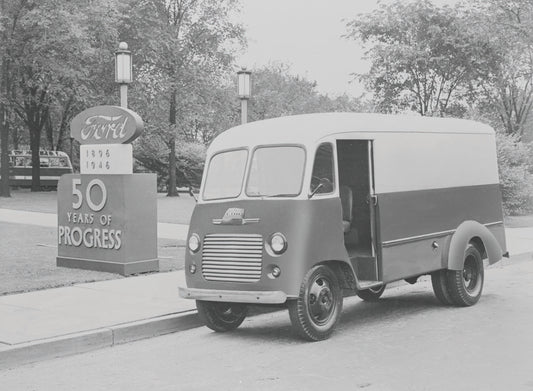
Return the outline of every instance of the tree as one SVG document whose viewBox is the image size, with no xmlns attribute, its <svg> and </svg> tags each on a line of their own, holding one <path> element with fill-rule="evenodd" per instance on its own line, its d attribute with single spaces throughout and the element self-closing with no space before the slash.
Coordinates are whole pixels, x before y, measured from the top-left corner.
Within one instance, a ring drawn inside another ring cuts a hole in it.
<svg viewBox="0 0 533 391">
<path fill-rule="evenodd" d="M 176 139 L 191 120 L 191 115 L 196 111 L 191 109 L 190 101 L 206 92 L 204 87 L 223 75 L 231 68 L 235 46 L 243 44 L 243 29 L 229 19 L 237 4 L 235 0 L 132 0 L 129 5 L 125 29 L 123 33 L 131 42 L 136 55 L 138 77 L 157 81 L 157 85 L 164 91 L 165 98 L 156 103 L 168 106 L 168 126 L 161 126 L 158 131 L 168 148 L 169 174 L 168 196 L 178 196 L 176 189 Z"/>
<path fill-rule="evenodd" d="M 14 68 L 12 58 L 13 51 L 15 50 L 15 36 L 20 20 L 25 11 L 27 4 L 27 0 L 12 1 L 0 0 L 0 59 L 0 139 L 1 147 L 0 174 L 1 178 L 0 189 L 0 196 L 5 197 L 10 197 L 9 178 L 9 136 L 13 113 L 10 103 L 10 99 L 14 93 L 13 78 L 12 76 Z"/>
<path fill-rule="evenodd" d="M 531 113 L 533 102 L 533 5 L 530 0 L 490 0 L 476 2 L 471 6 L 468 25 L 472 33 L 490 42 L 491 48 L 490 57 L 487 62 L 490 66 L 485 73 L 486 77 L 480 85 L 478 97 L 478 106 L 489 117 L 495 112 L 506 134 L 518 136 L 518 141 L 523 136 L 526 122 Z"/>
<path fill-rule="evenodd" d="M 336 98 L 332 98 L 317 91 L 315 82 L 299 76 L 291 74 L 290 67 L 284 64 L 272 64 L 252 71 L 252 76 L 253 93 L 251 98 L 249 114 L 251 121 L 290 115 L 320 112 L 343 111 L 362 111 L 363 107 L 360 100 L 343 95 Z"/>
<path fill-rule="evenodd" d="M 487 51 L 491 50 L 487 41 L 470 32 L 460 8 L 447 6 L 439 7 L 426 0 L 417 0 L 409 3 L 397 1 L 389 5 L 382 4 L 379 9 L 366 14 L 362 14 L 347 24 L 349 39 L 359 40 L 369 47 L 367 54 L 372 63 L 370 71 L 360 77 L 374 94 L 379 111 L 389 112 L 404 110 L 413 110 L 422 115 L 447 115 L 452 106 L 464 105 L 469 86 L 483 77 L 481 70 L 486 69 Z"/>
<path fill-rule="evenodd" d="M 20 0 L 17 21 L 11 32 L 9 60 L 13 71 L 9 75 L 13 93 L 8 97 L 10 105 L 26 126 L 29 132 L 30 146 L 32 153 L 32 191 L 39 191 L 41 133 L 45 129 L 50 149 L 61 147 L 68 123 L 73 114 L 77 104 L 83 105 L 90 95 L 102 96 L 100 92 L 93 94 L 92 85 L 102 82 L 106 77 L 96 76 L 94 70 L 100 70 L 100 62 L 99 53 L 107 50 L 106 54 L 112 62 L 112 49 L 118 33 L 116 29 L 118 4 L 113 0 L 97 0 L 89 3 L 79 0 L 66 2 L 59 0 L 45 0 L 38 2 Z M 54 121 L 58 122 L 57 141 L 54 146 Z M 106 73 L 110 74 L 111 67 Z"/>
</svg>

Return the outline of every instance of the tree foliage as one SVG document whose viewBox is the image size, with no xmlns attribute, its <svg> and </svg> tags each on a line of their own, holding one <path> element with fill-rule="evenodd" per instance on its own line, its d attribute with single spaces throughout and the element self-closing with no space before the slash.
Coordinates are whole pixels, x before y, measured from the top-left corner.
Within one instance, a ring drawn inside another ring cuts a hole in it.
<svg viewBox="0 0 533 391">
<path fill-rule="evenodd" d="M 452 114 L 466 104 L 469 86 L 479 82 L 488 66 L 487 62 L 491 48 L 485 40 L 469 31 L 466 21 L 460 8 L 447 6 L 439 7 L 426 0 L 417 0 L 412 2 L 397 1 L 391 4 L 381 4 L 378 9 L 367 14 L 360 15 L 347 24 L 347 38 L 358 40 L 368 47 L 367 55 L 371 62 L 371 69 L 367 74 L 359 75 L 366 85 L 374 94 L 378 110 L 385 112 L 412 110 L 424 115 L 447 115 Z"/>
<path fill-rule="evenodd" d="M 3 93 L 5 102 L 24 124 L 28 130 L 30 147 L 32 151 L 32 191 L 40 191 L 39 181 L 40 173 L 39 150 L 42 144 L 41 135 L 45 132 L 48 148 L 61 150 L 67 131 L 69 121 L 78 109 L 108 94 L 105 87 L 113 74 L 101 65 L 108 65 L 112 60 L 112 48 L 116 41 L 118 34 L 117 27 L 119 3 L 111 0 L 98 0 L 90 3 L 80 0 L 75 0 L 67 2 L 59 0 L 42 0 L 38 2 L 27 0 L 18 0 L 12 3 L 14 11 L 3 16 L 1 30 L 8 33 L 8 39 L 1 44 L 9 62 L 9 72 L 5 72 L 10 88 L 9 94 Z"/>
<path fill-rule="evenodd" d="M 291 74 L 290 67 L 284 64 L 272 64 L 252 71 L 252 95 L 249 112 L 250 121 L 254 121 L 288 115 L 322 112 L 341 111 L 355 112 L 365 110 L 359 99 L 352 98 L 344 95 L 334 98 L 319 93 L 316 88 L 316 83 L 300 76 Z"/>
<path fill-rule="evenodd" d="M 497 141 L 498 162 L 500 174 L 504 211 L 509 215 L 516 215 L 533 213 L 533 145 L 520 142 L 517 135 L 498 134 Z"/>
<path fill-rule="evenodd" d="M 168 196 L 176 195 L 176 139 L 183 133 L 190 135 L 195 133 L 194 127 L 202 126 L 205 103 L 213 100 L 212 87 L 223 78 L 232 65 L 235 49 L 244 42 L 242 28 L 233 22 L 230 17 L 237 4 L 234 0 L 130 0 L 124 27 L 123 36 L 129 39 L 136 54 L 138 76 L 144 86 L 150 87 L 143 79 L 156 80 L 159 87 L 158 93 L 164 97 L 158 102 L 166 107 L 168 124 L 163 124 L 156 130 L 156 134 L 163 139 L 168 151 L 169 183 Z"/>
<path fill-rule="evenodd" d="M 468 14 L 469 26 L 471 31 L 489 42 L 493 53 L 492 60 L 481 85 L 478 96 L 479 104 L 488 116 L 493 112 L 497 113 L 501 128 L 508 134 L 515 135 L 520 139 L 524 134 L 526 122 L 531 115 L 533 103 L 533 3 L 528 0 L 495 0 L 481 1 L 477 0 L 471 7 Z"/>
</svg>

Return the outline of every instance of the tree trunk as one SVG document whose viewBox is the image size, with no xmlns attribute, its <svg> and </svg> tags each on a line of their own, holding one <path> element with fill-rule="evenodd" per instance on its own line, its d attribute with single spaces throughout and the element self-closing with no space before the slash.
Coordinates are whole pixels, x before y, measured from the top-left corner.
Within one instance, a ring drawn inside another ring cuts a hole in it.
<svg viewBox="0 0 533 391">
<path fill-rule="evenodd" d="M 169 143 L 170 150 L 169 155 L 169 172 L 168 189 L 167 196 L 172 197 L 179 196 L 179 193 L 177 192 L 176 169 L 176 161 L 175 150 L 176 152 L 175 143 L 175 137 L 172 137 Z"/>
<path fill-rule="evenodd" d="M 45 123 L 45 131 L 48 144 L 48 148 L 51 150 L 55 150 L 54 140 L 53 135 L 53 128 L 50 111 L 46 116 Z"/>
<path fill-rule="evenodd" d="M 1 144 L 1 149 L 0 174 L 1 178 L 0 191 L 0 197 L 10 197 L 9 176 L 9 146 L 8 141 L 9 129 L 9 125 L 7 119 L 7 115 L 4 104 L 0 104 L 0 122 Z"/>
<path fill-rule="evenodd" d="M 63 145 L 64 139 L 68 125 L 68 115 L 70 111 L 72 104 L 74 100 L 74 96 L 70 96 L 63 110 L 60 124 L 56 148 L 57 151 L 63 150 Z M 70 150 L 72 151 L 72 146 Z M 70 157 L 72 161 L 72 156 Z M 72 140 L 71 143 L 72 145 Z"/>
<path fill-rule="evenodd" d="M 170 102 L 170 106 L 169 119 L 170 127 L 172 134 L 169 141 L 169 146 L 170 150 L 169 155 L 169 178 L 168 183 L 167 196 L 172 197 L 179 196 L 179 194 L 176 187 L 177 183 L 176 178 L 176 154 L 175 137 L 176 113 L 176 92 L 173 88 L 171 92 Z"/>
<path fill-rule="evenodd" d="M 9 129 L 8 114 L 4 103 L 0 103 L 0 132 L 1 152 L 0 163 L 0 197 L 10 197 L 9 176 Z M 0 96 L 4 95 L 6 98 L 9 94 L 8 82 L 9 84 L 8 67 L 7 61 L 4 59 L 1 64 Z M 3 10 L 3 3 L 1 8 Z"/>
<path fill-rule="evenodd" d="M 40 129 L 30 129 L 30 145 L 32 152 L 32 179 L 31 192 L 41 192 L 40 179 L 40 156 L 39 152 L 40 148 Z"/>
<path fill-rule="evenodd" d="M 14 151 L 19 149 L 20 141 L 21 138 L 19 133 L 19 129 L 17 126 L 13 126 L 13 127 L 10 131 L 12 139 L 12 143 Z"/>
</svg>

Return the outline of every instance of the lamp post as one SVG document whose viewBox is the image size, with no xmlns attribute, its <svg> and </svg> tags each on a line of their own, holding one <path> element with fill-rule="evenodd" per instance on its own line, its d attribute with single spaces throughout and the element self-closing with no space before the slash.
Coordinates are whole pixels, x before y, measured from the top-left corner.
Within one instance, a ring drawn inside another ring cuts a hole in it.
<svg viewBox="0 0 533 391">
<path fill-rule="evenodd" d="M 238 95 L 241 101 L 241 124 L 247 124 L 247 102 L 251 95 L 251 85 L 250 83 L 251 71 L 246 70 L 244 66 L 240 71 L 237 72 L 238 78 Z"/>
<path fill-rule="evenodd" d="M 128 46 L 126 42 L 120 42 L 118 50 L 115 53 L 115 80 L 120 86 L 120 102 L 121 107 L 127 108 L 128 104 L 127 100 L 127 96 L 128 84 L 132 82 L 132 68 L 131 53 L 128 49 Z"/>
</svg>

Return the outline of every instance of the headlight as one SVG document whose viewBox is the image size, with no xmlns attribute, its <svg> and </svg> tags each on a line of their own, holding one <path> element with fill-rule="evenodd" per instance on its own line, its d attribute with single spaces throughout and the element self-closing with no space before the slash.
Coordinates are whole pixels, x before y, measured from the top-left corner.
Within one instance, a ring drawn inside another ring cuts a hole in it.
<svg viewBox="0 0 533 391">
<path fill-rule="evenodd" d="M 194 253 L 195 253 L 199 250 L 200 246 L 200 239 L 198 235 L 193 233 L 190 237 L 188 242 L 188 246 L 190 250 Z"/>
<path fill-rule="evenodd" d="M 271 247 L 274 252 L 274 253 L 279 254 L 283 253 L 286 250 L 287 246 L 287 241 L 283 234 L 279 233 L 276 233 L 271 236 L 270 243 Z"/>
</svg>

